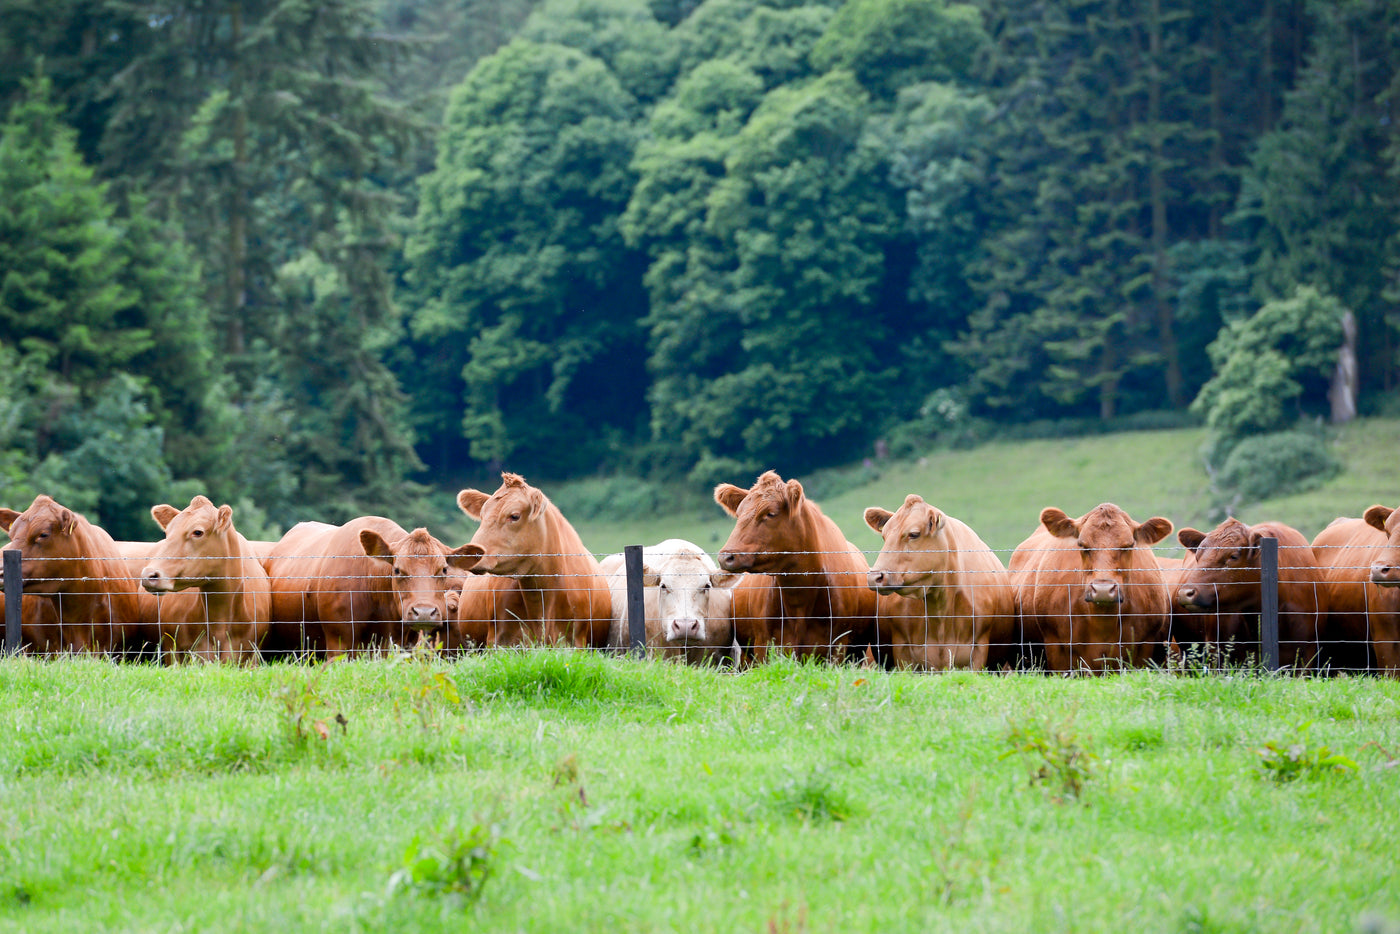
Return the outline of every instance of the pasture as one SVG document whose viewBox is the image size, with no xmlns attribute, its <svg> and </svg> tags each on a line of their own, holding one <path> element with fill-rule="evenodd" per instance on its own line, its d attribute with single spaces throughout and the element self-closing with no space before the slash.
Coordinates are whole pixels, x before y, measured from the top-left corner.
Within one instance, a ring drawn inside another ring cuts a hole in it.
<svg viewBox="0 0 1400 934">
<path fill-rule="evenodd" d="M 740 674 L 570 652 L 499 652 L 447 660 L 425 653 L 306 666 L 118 665 L 86 658 L 0 660 L 0 844 L 0 928 L 30 931 L 163 930 L 895 931 L 1400 931 L 1400 683 L 1376 678 L 1290 679 L 1240 672 L 1204 677 L 1146 670 L 1096 679 L 962 673 L 934 676 L 775 661 Z"/>
</svg>

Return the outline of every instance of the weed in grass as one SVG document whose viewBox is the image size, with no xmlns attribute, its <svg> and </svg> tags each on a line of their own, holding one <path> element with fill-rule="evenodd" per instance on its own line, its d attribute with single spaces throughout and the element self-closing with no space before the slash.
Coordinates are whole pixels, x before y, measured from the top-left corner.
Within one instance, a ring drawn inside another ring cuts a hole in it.
<svg viewBox="0 0 1400 934">
<path fill-rule="evenodd" d="M 723 853 L 731 847 L 738 845 L 742 842 L 733 823 L 727 819 L 721 818 L 716 826 L 708 826 L 695 833 L 689 843 L 689 851 L 692 856 L 698 858 L 706 855 Z"/>
<path fill-rule="evenodd" d="M 1374 748 L 1385 760 L 1378 765 L 1378 769 L 1391 769 L 1400 766 L 1400 757 L 1376 741 L 1372 741 L 1365 744 L 1362 749 Z"/>
<path fill-rule="evenodd" d="M 1308 733 L 1311 723 L 1301 723 L 1295 729 L 1295 735 L 1291 741 L 1271 741 L 1256 750 L 1261 774 L 1279 783 L 1287 783 L 1303 778 L 1313 778 L 1357 771 L 1357 764 L 1349 758 L 1338 753 L 1333 753 L 1326 744 L 1310 745 Z"/>
<path fill-rule="evenodd" d="M 1078 799 L 1093 776 L 1096 756 L 1083 745 L 1073 727 L 1074 712 L 1072 710 L 1058 726 L 1047 720 L 1029 717 L 1019 722 L 1009 722 L 1005 741 L 1012 747 L 998 758 L 1004 759 L 1019 754 L 1027 767 L 1030 785 L 1044 784 L 1056 791 L 1055 799 L 1061 801 L 1070 797 Z"/>
<path fill-rule="evenodd" d="M 319 689 L 319 676 L 308 676 L 304 681 L 294 676 L 278 681 L 270 695 L 283 705 L 283 722 L 291 741 L 297 745 L 303 744 L 313 734 L 324 740 L 329 740 L 331 718 L 317 715 L 328 710 L 328 706 Z M 348 721 L 341 712 L 332 719 L 344 733 L 348 725 Z"/>
<path fill-rule="evenodd" d="M 410 651 L 396 656 L 396 662 L 410 664 L 415 668 L 416 676 L 413 682 L 404 686 L 409 705 L 424 731 L 440 726 L 438 715 L 443 711 L 462 707 L 463 701 L 455 680 L 442 663 L 441 646 L 439 642 L 422 640 Z M 396 721 L 402 723 L 402 709 L 396 699 L 394 707 Z"/>
<path fill-rule="evenodd" d="M 974 880 L 980 871 L 980 863 L 968 856 L 966 845 L 968 830 L 974 811 L 977 787 L 973 784 L 959 809 L 956 820 L 942 835 L 943 841 L 933 855 L 933 899 L 940 905 L 949 906 L 962 894 L 967 883 Z"/>
<path fill-rule="evenodd" d="M 402 866 L 394 871 L 390 877 L 388 887 L 390 895 L 403 893 L 424 896 L 451 896 L 460 898 L 469 903 L 478 901 L 486 884 L 495 873 L 503 849 L 510 844 L 502 836 L 500 823 L 479 821 L 464 831 L 453 825 L 426 838 L 416 836 L 405 851 Z"/>
<path fill-rule="evenodd" d="M 808 929 L 808 910 L 806 905 L 798 906 L 796 919 L 789 919 L 790 904 L 785 901 L 778 912 L 776 912 L 767 919 L 766 926 L 767 934 L 800 934 Z"/>
<path fill-rule="evenodd" d="M 853 816 L 856 809 L 848 797 L 837 787 L 825 769 L 816 767 L 803 778 L 792 778 L 771 793 L 771 802 L 779 813 L 796 817 L 806 823 L 819 823 L 827 821 L 843 822 Z"/>
</svg>

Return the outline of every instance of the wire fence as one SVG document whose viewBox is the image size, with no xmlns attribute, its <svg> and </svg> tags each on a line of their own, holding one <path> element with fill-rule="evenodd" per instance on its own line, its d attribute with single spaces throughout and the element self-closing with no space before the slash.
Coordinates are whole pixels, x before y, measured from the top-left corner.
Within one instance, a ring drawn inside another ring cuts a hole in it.
<svg viewBox="0 0 1400 934">
<path fill-rule="evenodd" d="M 1286 669 L 1313 674 L 1364 673 L 1400 676 L 1400 587 L 1373 583 L 1371 562 L 1332 567 L 1323 548 L 1314 559 L 1265 537 L 1251 566 L 1213 569 L 1192 559 L 1163 559 L 1156 568 L 1080 565 L 1078 549 L 1055 550 L 1073 562 L 1035 562 L 1025 552 L 997 554 L 1010 571 L 960 570 L 957 552 L 921 551 L 893 563 L 870 553 L 787 552 L 766 556 L 769 566 L 802 566 L 802 570 L 726 573 L 699 549 L 664 552 L 634 546 L 612 556 L 531 555 L 541 572 L 518 578 L 460 573 L 395 574 L 388 562 L 371 572 L 234 575 L 205 581 L 201 587 L 155 595 L 142 587 L 140 558 L 124 557 L 126 574 L 75 563 L 73 574 L 24 577 L 19 549 L 4 550 L 5 650 L 44 657 L 84 651 L 140 661 L 202 659 L 241 663 L 387 653 L 429 641 L 452 653 L 536 646 L 567 647 L 744 667 L 781 652 L 807 659 L 933 671 L 957 668 L 1093 673 L 1156 665 L 1201 672 Z M 325 562 L 326 555 L 305 555 L 304 562 Z"/>
</svg>

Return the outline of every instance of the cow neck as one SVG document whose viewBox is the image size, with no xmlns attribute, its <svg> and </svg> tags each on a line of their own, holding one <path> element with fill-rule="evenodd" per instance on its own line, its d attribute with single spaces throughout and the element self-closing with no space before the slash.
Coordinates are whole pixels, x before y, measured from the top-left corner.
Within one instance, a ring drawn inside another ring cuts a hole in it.
<svg viewBox="0 0 1400 934">
<path fill-rule="evenodd" d="M 519 578 L 521 588 L 541 592 L 541 609 L 568 604 L 574 591 L 596 589 L 600 583 L 600 567 L 596 559 L 585 548 L 577 532 L 552 503 L 546 509 L 545 517 L 548 554 L 541 555 L 534 572 Z M 566 614 L 572 608 L 565 606 Z"/>
<path fill-rule="evenodd" d="M 245 576 L 245 560 L 249 559 L 245 538 L 235 530 L 231 530 L 224 540 L 225 548 L 219 549 L 226 554 L 221 571 L 211 578 L 205 580 L 199 587 L 204 596 L 205 612 L 209 621 L 225 622 L 233 619 L 237 602 L 246 591 Z"/>
<path fill-rule="evenodd" d="M 121 556 L 113 539 L 105 531 L 84 520 L 74 525 L 75 542 L 80 558 L 78 564 L 82 568 L 60 602 L 63 622 L 83 622 L 136 623 L 141 621 L 142 593 L 126 559 Z"/>
</svg>

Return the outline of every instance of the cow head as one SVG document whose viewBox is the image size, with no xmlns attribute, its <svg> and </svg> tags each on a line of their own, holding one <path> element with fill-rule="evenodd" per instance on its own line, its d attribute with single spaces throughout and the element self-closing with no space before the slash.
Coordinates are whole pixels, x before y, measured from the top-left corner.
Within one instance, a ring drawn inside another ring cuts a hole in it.
<svg viewBox="0 0 1400 934">
<path fill-rule="evenodd" d="M 807 550 L 808 544 L 802 513 L 805 500 L 802 486 L 796 479 L 784 482 L 776 472 L 768 471 L 759 477 L 751 489 L 745 490 L 732 484 L 721 484 L 714 490 L 714 499 L 725 511 L 736 519 L 736 525 L 718 556 L 719 567 L 731 572 L 755 572 L 778 573 L 788 569 L 790 554 Z"/>
<path fill-rule="evenodd" d="M 215 507 L 207 497 L 198 494 L 183 511 L 166 504 L 151 507 L 151 516 L 167 534 L 141 572 L 141 585 L 150 592 L 159 593 L 196 587 L 223 589 L 220 582 L 239 575 L 238 569 L 229 570 L 229 558 L 235 551 L 231 541 L 235 533 L 230 505 Z"/>
<path fill-rule="evenodd" d="M 1400 510 L 1380 505 L 1373 505 L 1364 512 L 1364 519 L 1367 524 L 1379 530 L 1387 536 L 1386 544 L 1378 552 L 1370 568 L 1370 582 L 1385 587 L 1400 587 Z"/>
<path fill-rule="evenodd" d="M 359 533 L 360 544 L 367 556 L 388 566 L 394 598 L 402 622 L 417 630 L 433 631 L 443 627 L 449 617 L 449 590 L 455 588 L 460 599 L 460 583 L 449 576 L 449 568 L 465 572 L 473 568 L 481 556 L 467 544 L 451 551 L 423 528 L 418 528 L 391 543 L 374 529 L 364 528 Z"/>
<path fill-rule="evenodd" d="M 673 539 L 649 549 L 654 557 L 643 568 L 643 586 L 657 588 L 657 614 L 665 641 L 676 643 L 694 642 L 707 643 L 717 622 L 729 623 L 732 604 L 732 588 L 742 579 L 742 575 L 713 567 L 699 547 Z"/>
<path fill-rule="evenodd" d="M 868 586 L 878 593 L 922 596 L 940 574 L 949 571 L 951 564 L 948 546 L 942 534 L 945 526 L 945 515 L 916 494 L 910 494 L 898 511 L 893 513 L 878 507 L 867 508 L 864 513 L 865 523 L 883 537 L 884 545 L 868 573 Z"/>
<path fill-rule="evenodd" d="M 1140 554 L 1170 534 L 1173 523 L 1162 517 L 1154 517 L 1142 523 L 1136 523 L 1118 506 L 1106 503 L 1100 505 L 1079 519 L 1072 519 L 1060 509 L 1049 507 L 1041 512 L 1041 524 L 1056 538 L 1073 540 L 1079 549 L 1084 586 L 1081 599 L 1097 606 L 1112 606 L 1123 602 L 1134 571 L 1156 566 L 1154 557 Z"/>
<path fill-rule="evenodd" d="M 502 484 L 495 493 L 489 495 L 474 489 L 463 489 L 456 498 L 460 509 L 469 517 L 479 521 L 480 525 L 467 547 L 479 559 L 470 571 L 477 574 L 487 573 L 508 576 L 528 575 L 535 556 L 546 552 L 550 538 L 546 520 L 550 504 L 542 491 L 528 484 L 521 476 L 511 473 L 502 473 Z"/>
<path fill-rule="evenodd" d="M 1258 612 L 1260 600 L 1260 544 L 1263 534 L 1232 517 L 1227 519 L 1208 534 L 1190 527 L 1178 531 L 1178 540 L 1192 556 L 1183 571 L 1175 596 L 1176 603 L 1186 610 L 1240 613 Z"/>
<path fill-rule="evenodd" d="M 22 514 L 10 509 L 0 509 L 0 525 L 12 539 L 2 550 L 18 550 L 22 556 L 22 572 L 25 594 L 55 594 L 64 589 L 71 581 L 82 576 L 81 563 L 88 558 L 85 531 L 88 526 L 82 516 L 59 504 L 48 496 L 40 494 Z"/>
</svg>

